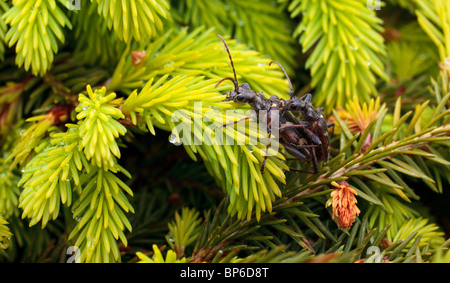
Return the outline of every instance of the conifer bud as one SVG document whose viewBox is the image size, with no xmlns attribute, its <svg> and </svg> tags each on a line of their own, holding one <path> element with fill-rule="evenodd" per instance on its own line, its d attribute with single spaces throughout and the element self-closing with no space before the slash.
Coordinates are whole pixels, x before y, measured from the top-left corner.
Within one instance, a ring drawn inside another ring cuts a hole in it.
<svg viewBox="0 0 450 283">
<path fill-rule="evenodd" d="M 331 198 L 327 202 L 326 206 L 332 205 L 333 215 L 333 220 L 336 221 L 339 228 L 347 228 L 351 227 L 355 220 L 355 217 L 360 214 L 360 211 L 356 204 L 357 202 L 355 195 L 358 193 L 345 181 L 339 182 L 333 182 L 330 184 L 336 188 L 331 194 Z"/>
<path fill-rule="evenodd" d="M 131 53 L 132 61 L 132 65 L 135 66 L 139 65 L 142 61 L 145 61 L 147 54 L 148 53 L 144 50 L 139 50 L 141 51 L 132 51 Z"/>
</svg>

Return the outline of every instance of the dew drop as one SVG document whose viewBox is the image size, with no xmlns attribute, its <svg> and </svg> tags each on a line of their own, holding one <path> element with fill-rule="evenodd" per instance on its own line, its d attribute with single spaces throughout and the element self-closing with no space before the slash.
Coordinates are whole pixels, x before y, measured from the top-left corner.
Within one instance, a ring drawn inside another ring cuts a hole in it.
<svg viewBox="0 0 450 283">
<path fill-rule="evenodd" d="M 164 68 L 169 68 L 173 66 L 174 65 L 174 61 L 169 61 L 164 64 Z"/>
<path fill-rule="evenodd" d="M 169 142 L 177 146 L 181 145 L 182 144 L 174 133 L 172 133 L 169 137 Z"/>
<path fill-rule="evenodd" d="M 258 67 L 262 67 L 261 70 L 262 71 L 266 71 L 266 67 L 268 67 L 268 65 L 262 63 L 258 63 L 257 65 Z"/>
<path fill-rule="evenodd" d="M 92 249 L 95 248 L 95 238 L 91 237 L 88 237 L 87 241 L 87 245 L 88 249 Z"/>
</svg>

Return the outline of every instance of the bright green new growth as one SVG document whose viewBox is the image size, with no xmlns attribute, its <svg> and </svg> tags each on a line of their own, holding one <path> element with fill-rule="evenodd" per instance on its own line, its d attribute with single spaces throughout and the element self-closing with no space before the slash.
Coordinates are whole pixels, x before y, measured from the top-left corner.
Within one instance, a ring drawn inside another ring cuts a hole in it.
<svg viewBox="0 0 450 283">
<path fill-rule="evenodd" d="M 17 209 L 20 192 L 17 185 L 20 179 L 20 177 L 14 173 L 9 170 L 8 162 L 7 164 L 4 159 L 0 159 L 0 210 L 5 217 L 9 217 L 12 215 L 18 215 L 18 209 Z"/>
<path fill-rule="evenodd" d="M 4 20 L 3 19 L 3 15 L 9 8 L 7 3 L 5 2 L 0 2 L 0 41 L 1 39 L 0 48 L 0 59 L 4 60 L 5 48 L 5 44 L 4 44 L 7 31 L 7 27 Z"/>
<path fill-rule="evenodd" d="M 235 32 L 235 39 L 239 42 L 246 42 L 249 47 L 256 50 L 269 57 L 280 62 L 291 76 L 294 74 L 293 70 L 297 62 L 291 58 L 297 57 L 299 53 L 294 44 L 295 41 L 291 35 L 293 29 L 292 25 L 286 17 L 282 8 L 267 1 L 238 1 L 234 0 L 230 1 L 214 0 L 189 0 L 179 4 L 177 11 L 181 16 L 184 23 L 188 23 L 196 28 L 203 26 L 214 27 L 217 34 L 229 34 L 233 29 Z M 276 34 L 271 31 L 277 30 Z"/>
<path fill-rule="evenodd" d="M 152 258 L 150 258 L 141 252 L 137 252 L 137 257 L 140 259 L 138 263 L 186 263 L 186 258 L 184 258 L 178 259 L 176 253 L 172 250 L 168 250 L 165 259 L 161 252 L 158 248 L 157 245 L 153 245 L 153 251 L 154 253 Z"/>
<path fill-rule="evenodd" d="M 81 93 L 79 96 L 79 104 L 76 109 L 78 113 L 76 117 L 81 122 L 79 127 L 80 135 L 82 139 L 80 149 L 84 149 L 85 157 L 95 165 L 102 168 L 106 171 L 115 166 L 116 161 L 114 157 L 120 158 L 120 152 L 116 140 L 120 136 L 124 136 L 127 129 L 116 120 L 125 118 L 121 111 L 114 107 L 113 101 L 116 97 L 116 93 L 110 93 L 106 96 L 106 88 L 96 89 L 94 92 L 88 84 L 87 89 L 88 97 Z"/>
<path fill-rule="evenodd" d="M 168 224 L 169 230 L 169 234 L 165 237 L 170 247 L 177 252 L 178 256 L 185 253 L 186 247 L 190 245 L 196 241 L 200 233 L 200 225 L 202 221 L 199 217 L 199 212 L 193 209 L 183 208 L 181 214 L 181 216 L 176 212 L 174 221 Z"/>
<path fill-rule="evenodd" d="M 171 132 L 175 142 L 182 143 L 187 152 L 192 159 L 197 160 L 196 153 L 204 160 L 209 172 L 216 177 L 221 186 L 230 195 L 231 201 L 228 211 L 233 214 L 238 214 L 239 218 L 250 218 L 254 209 L 258 219 L 265 210 L 271 211 L 272 203 L 276 196 L 281 197 L 281 191 L 276 181 L 284 182 L 285 176 L 283 170 L 289 169 L 282 161 L 285 157 L 279 152 L 269 152 L 272 156 L 268 156 L 266 169 L 263 175 L 259 167 L 265 155 L 265 145 L 261 144 L 260 139 L 268 137 L 266 132 L 257 131 L 256 125 L 242 131 L 231 126 L 224 129 L 219 128 L 219 132 L 226 131 L 223 137 L 215 137 L 217 126 L 232 123 L 249 116 L 236 113 L 225 113 L 226 109 L 231 109 L 233 102 L 222 103 L 223 97 L 215 88 L 216 80 L 206 80 L 202 77 L 176 76 L 169 80 L 167 74 L 155 82 L 151 79 L 144 87 L 139 94 L 134 90 L 123 104 L 123 113 L 130 116 L 133 124 L 145 124 L 150 132 L 155 134 L 155 126 Z M 255 177 L 255 181 L 249 178 L 250 174 Z M 226 142 L 226 137 L 233 140 Z M 187 133 L 193 136 L 186 137 Z"/>
<path fill-rule="evenodd" d="M 64 43 L 65 39 L 63 28 L 67 26 L 72 29 L 71 23 L 63 11 L 58 5 L 58 2 L 65 7 L 68 1 L 62 0 L 41 0 L 35 1 L 17 0 L 13 2 L 13 7 L 6 12 L 3 16 L 5 23 L 10 25 L 11 27 L 6 34 L 5 39 L 10 47 L 16 44 L 15 50 L 17 54 L 15 63 L 19 66 L 24 66 L 25 70 L 29 70 L 31 67 L 31 72 L 35 75 L 42 75 L 49 70 L 54 59 L 54 54 L 58 52 L 58 41 Z"/>
<path fill-rule="evenodd" d="M 226 77 L 233 77 L 232 69 L 225 48 L 214 29 L 207 29 L 201 27 L 189 32 L 184 27 L 178 31 L 171 29 L 156 39 L 150 40 L 144 44 L 135 43 L 130 49 L 125 51 L 116 68 L 110 82 L 107 84 L 108 90 L 115 91 L 121 90 L 126 93 L 130 93 L 144 86 L 143 81 L 148 81 L 154 77 L 168 75 L 204 76 L 206 78 L 213 79 L 217 82 Z M 232 39 L 225 38 L 232 56 L 236 70 L 237 78 L 240 83 L 247 82 L 255 89 L 262 92 L 267 97 L 274 95 L 287 98 L 288 83 L 283 74 L 276 66 L 269 67 L 270 59 L 263 56 L 258 52 L 238 43 Z M 132 56 L 129 54 L 133 51 L 145 51 L 145 55 L 137 64 L 133 64 Z M 231 90 L 233 85 L 229 82 L 223 84 L 228 85 Z M 224 90 L 222 87 L 216 90 Z"/>
<path fill-rule="evenodd" d="M 73 218 L 77 220 L 77 224 L 70 234 L 69 239 L 76 237 L 75 244 L 80 250 L 79 261 L 84 262 L 113 262 L 120 261 L 120 254 L 116 240 L 120 239 L 123 244 L 127 246 L 127 240 L 123 231 L 126 227 L 130 232 L 132 228 L 124 212 L 135 212 L 124 193 L 133 196 L 131 189 L 114 174 L 120 172 L 131 178 L 129 173 L 117 163 L 116 157 L 120 159 L 120 152 L 116 140 L 121 135 L 125 135 L 127 129 L 116 120 L 124 117 L 121 111 L 115 107 L 118 102 L 115 93 L 106 94 L 106 87 L 93 90 L 88 84 L 87 89 L 87 95 L 79 94 L 79 104 L 75 110 L 79 113 L 75 116 L 79 121 L 78 130 L 80 139 L 77 148 L 84 158 L 91 161 L 92 167 L 85 162 L 83 174 L 75 182 L 75 189 L 78 193 L 78 200 L 72 205 Z"/>
<path fill-rule="evenodd" d="M 79 123 L 64 125 L 68 128 L 66 132 L 53 132 L 48 142 L 43 144 L 43 148 L 25 166 L 22 177 L 18 185 L 24 187 L 19 200 L 19 208 L 23 209 L 22 218 L 29 217 L 31 226 L 41 222 L 44 228 L 50 220 L 56 220 L 61 210 L 60 206 L 72 207 L 73 217 L 78 222 L 69 238 L 74 238 L 80 250 L 79 260 L 83 262 L 107 262 L 120 261 L 118 246 L 116 240 L 120 239 L 126 245 L 127 241 L 123 232 L 125 228 L 131 231 L 131 226 L 123 212 L 135 212 L 124 193 L 133 195 L 132 190 L 114 174 L 120 172 L 130 177 L 129 173 L 117 164 L 115 157 L 120 158 L 120 151 L 117 145 L 116 138 L 126 133 L 126 129 L 116 119 L 125 117 L 117 107 L 117 102 L 115 93 L 106 94 L 106 88 L 94 89 L 87 85 L 87 95 L 79 94 L 79 104 L 77 108 Z M 28 141 L 24 136 L 24 142 Z"/>
<path fill-rule="evenodd" d="M 42 227 L 45 227 L 48 221 L 52 219 L 54 220 L 58 217 L 61 204 L 69 206 L 72 204 L 73 192 L 71 178 L 76 186 L 79 184 L 79 172 L 83 168 L 88 168 L 85 156 L 78 149 L 80 139 L 78 126 L 72 125 L 66 133 L 54 133 L 51 137 L 50 144 L 37 154 L 33 158 L 25 167 L 22 177 L 18 185 L 25 187 L 20 196 L 19 207 L 23 209 L 22 218 L 28 217 L 31 218 L 30 227 L 40 221 L 42 222 Z"/>
<path fill-rule="evenodd" d="M 170 8 L 169 3 L 165 0 L 157 0 L 127 1 L 107 0 L 105 1 L 95 0 L 98 5 L 98 13 L 105 18 L 109 29 L 113 28 L 119 38 L 120 39 L 126 42 L 130 42 L 132 38 L 139 42 L 155 36 L 159 32 L 163 30 L 163 22 L 161 18 L 166 18 Z"/>
<path fill-rule="evenodd" d="M 95 63 L 102 66 L 114 66 L 113 62 L 115 62 L 125 48 L 126 43 L 119 39 L 114 30 L 109 29 L 107 21 L 102 17 L 98 15 L 98 6 L 97 1 L 81 0 L 80 5 L 82 9 L 72 14 L 71 20 L 74 28 L 74 36 L 76 39 L 76 45 L 74 55 L 82 61 Z"/>
<path fill-rule="evenodd" d="M 8 248 L 9 244 L 9 239 L 12 235 L 9 229 L 9 228 L 5 225 L 9 223 L 1 216 L 0 217 L 0 254 L 2 253 Z"/>
<path fill-rule="evenodd" d="M 417 2 L 418 7 L 416 11 L 418 21 L 421 26 L 438 48 L 441 61 L 445 61 L 447 63 L 447 59 L 450 55 L 450 47 L 448 44 L 450 36 L 450 31 L 449 27 L 450 21 L 450 16 L 448 10 L 448 3 L 444 0 L 422 0 Z"/>
<path fill-rule="evenodd" d="M 90 171 L 84 174 L 80 177 L 80 184 L 75 188 L 79 193 L 79 197 L 72 207 L 73 211 L 73 216 L 77 222 L 75 227 L 69 236 L 69 239 L 74 239 L 74 245 L 80 249 L 80 262 L 115 262 L 120 261 L 120 254 L 118 245 L 116 240 L 120 239 L 123 244 L 127 247 L 127 241 L 124 231 L 126 229 L 131 232 L 132 228 L 124 212 L 129 212 L 134 213 L 134 209 L 129 202 L 125 194 L 133 196 L 132 190 L 115 175 L 117 169 L 112 172 L 110 171 L 105 172 L 102 168 L 92 167 Z M 128 173 L 119 167 L 121 172 Z"/>
<path fill-rule="evenodd" d="M 386 55 L 384 40 L 380 34 L 382 21 L 376 17 L 375 13 L 367 8 L 365 0 L 354 0 L 342 2 L 338 0 L 310 0 L 302 1 L 296 0 L 289 3 L 288 9 L 291 13 L 291 18 L 303 13 L 302 20 L 295 30 L 294 35 L 298 36 L 304 52 L 312 51 L 307 60 L 305 67 L 311 70 L 311 86 L 316 88 L 315 102 L 319 105 L 324 105 L 328 107 L 343 106 L 345 101 L 355 94 L 367 101 L 371 95 L 377 95 L 376 84 L 377 76 L 387 80 L 381 56 Z"/>
</svg>

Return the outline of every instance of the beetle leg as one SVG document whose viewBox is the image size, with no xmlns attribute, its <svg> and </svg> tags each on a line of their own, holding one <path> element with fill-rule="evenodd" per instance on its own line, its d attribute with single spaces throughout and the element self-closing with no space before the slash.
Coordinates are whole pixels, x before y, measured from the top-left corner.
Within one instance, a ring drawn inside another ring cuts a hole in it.
<svg viewBox="0 0 450 283">
<path fill-rule="evenodd" d="M 270 143 L 271 129 L 271 121 L 272 123 L 270 112 L 271 114 L 272 107 L 270 107 L 268 112 L 267 123 L 268 141 L 266 147 L 264 159 L 262 163 L 261 169 L 260 170 L 263 175 L 264 171 L 265 166 L 268 156 L 268 152 Z"/>
<path fill-rule="evenodd" d="M 247 120 L 253 118 L 251 117 L 247 117 L 240 119 L 236 121 L 225 124 L 220 126 L 221 127 L 225 127 L 236 124 L 242 121 Z"/>
<path fill-rule="evenodd" d="M 268 153 L 270 141 L 271 132 L 271 128 L 269 126 L 268 131 L 268 142 L 266 146 L 266 149 L 264 159 L 262 163 L 261 169 L 260 170 L 263 175 L 264 171 L 264 168 L 268 157 Z"/>
<path fill-rule="evenodd" d="M 301 122 L 300 123 L 300 124 L 289 125 L 285 125 L 280 127 L 280 131 L 283 131 L 288 128 L 293 128 L 308 127 L 310 124 L 307 122 L 303 121 Z"/>
<path fill-rule="evenodd" d="M 306 132 L 307 132 L 314 143 L 318 145 L 321 145 L 322 143 L 319 137 L 317 137 L 317 135 L 313 132 L 307 128 L 305 128 Z"/>
<path fill-rule="evenodd" d="M 331 136 L 335 135 L 334 134 L 335 124 L 332 122 L 328 123 L 327 124 L 327 128 L 332 128 L 332 131 Z"/>
<path fill-rule="evenodd" d="M 287 151 L 291 153 L 293 155 L 297 157 L 292 159 L 293 160 L 309 160 L 311 159 L 301 153 L 296 147 L 289 145 L 287 145 L 283 144 L 283 145 Z M 314 172 L 307 171 L 289 167 L 289 170 L 292 171 L 300 172 L 310 174 L 314 174 Z"/>
<path fill-rule="evenodd" d="M 293 147 L 302 152 L 307 159 L 307 160 L 311 160 L 311 150 L 307 150 L 307 148 L 310 148 L 319 147 L 319 145 L 309 145 L 303 144 L 305 145 L 300 145 L 294 144 Z"/>
<path fill-rule="evenodd" d="M 312 155 L 312 160 L 314 168 L 314 173 L 312 174 L 317 174 L 319 170 L 318 162 L 317 159 L 314 148 L 311 149 Z"/>
<path fill-rule="evenodd" d="M 288 152 L 295 156 L 296 156 L 297 159 L 295 160 L 309 160 L 309 158 L 307 156 L 300 152 L 300 150 L 295 147 L 296 146 L 290 144 L 286 144 L 282 142 L 281 143 Z"/>
<path fill-rule="evenodd" d="M 312 95 L 309 93 L 306 94 L 299 99 L 304 99 L 305 102 L 311 102 Z"/>
<path fill-rule="evenodd" d="M 307 148 L 318 147 L 321 145 L 293 145 L 297 148 Z"/>
</svg>

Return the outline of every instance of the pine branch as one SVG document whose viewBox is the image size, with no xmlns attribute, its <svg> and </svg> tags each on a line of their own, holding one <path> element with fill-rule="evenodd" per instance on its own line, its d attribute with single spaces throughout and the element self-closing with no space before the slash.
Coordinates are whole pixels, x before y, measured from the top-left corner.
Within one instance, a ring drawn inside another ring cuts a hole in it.
<svg viewBox="0 0 450 283">
<path fill-rule="evenodd" d="M 116 241 L 119 237 L 126 246 L 127 241 L 122 231 L 126 226 L 131 232 L 131 226 L 121 210 L 134 212 L 122 190 L 132 195 L 131 190 L 112 173 L 120 171 L 130 176 L 124 169 L 117 164 L 111 153 L 115 156 L 120 157 L 120 153 L 115 139 L 127 131 L 116 119 L 124 117 L 121 111 L 114 107 L 117 103 L 114 92 L 105 96 L 105 88 L 93 90 L 88 86 L 87 90 L 88 96 L 80 94 L 79 99 L 80 103 L 77 108 L 79 125 L 67 124 L 68 130 L 64 133 L 56 133 L 51 135 L 50 144 L 37 154 L 26 166 L 19 186 L 23 184 L 25 190 L 21 193 L 19 207 L 24 208 L 23 217 L 31 217 L 30 227 L 40 221 L 44 228 L 50 219 L 54 220 L 58 217 L 61 203 L 71 207 L 73 198 L 77 199 L 73 206 L 75 218 L 82 217 L 69 237 L 71 238 L 79 233 L 76 243 L 80 250 L 80 261 L 119 261 L 119 254 Z M 92 192 L 95 183 L 88 181 L 92 178 L 97 184 L 97 190 Z M 81 195 L 72 196 L 73 189 Z M 72 179 L 76 189 L 72 188 Z M 88 163 L 90 159 L 92 166 Z M 96 230 L 92 231 L 95 226 Z"/>
<path fill-rule="evenodd" d="M 98 5 L 98 14 L 102 16 L 106 20 L 109 29 L 115 28 L 114 30 L 119 39 L 125 42 L 129 42 L 133 39 L 137 41 L 142 41 L 154 37 L 164 29 L 162 18 L 167 18 L 169 15 L 170 4 L 165 0 L 160 0 L 152 1 L 146 0 L 137 2 L 128 0 L 120 1 L 107 0 L 105 1 L 95 0 Z"/>
<path fill-rule="evenodd" d="M 113 171 L 104 171 L 103 168 L 92 166 L 90 171 L 80 176 L 80 184 L 76 189 L 80 194 L 78 199 L 73 205 L 73 216 L 77 221 L 76 225 L 69 236 L 69 240 L 74 239 L 74 245 L 80 249 L 79 262 L 120 262 L 120 254 L 118 244 L 116 240 L 120 239 L 123 244 L 127 246 L 127 239 L 123 231 L 125 228 L 131 232 L 132 228 L 124 212 L 129 212 L 134 213 L 134 209 L 129 202 L 124 192 L 132 196 L 133 194 L 130 188 L 117 177 L 114 173 L 119 171 L 129 174 L 122 168 L 118 168 Z"/>
<path fill-rule="evenodd" d="M 185 248 L 195 241 L 196 241 L 199 235 L 200 231 L 199 231 L 201 220 L 199 217 L 199 213 L 193 209 L 183 208 L 181 213 L 181 217 L 176 211 L 175 217 L 175 221 L 168 224 L 170 233 L 166 237 L 166 239 L 171 248 L 175 251 L 178 256 L 185 254 Z"/>
<path fill-rule="evenodd" d="M 115 108 L 118 101 L 114 101 L 116 94 L 112 93 L 106 94 L 106 88 L 96 89 L 94 92 L 88 84 L 87 89 L 88 97 L 80 93 L 79 98 L 80 103 L 76 109 L 77 113 L 77 118 L 80 122 L 79 133 L 82 139 L 80 149 L 84 149 L 84 153 L 86 157 L 92 164 L 103 168 L 107 171 L 115 167 L 116 163 L 115 157 L 120 158 L 120 151 L 116 141 L 119 136 L 126 134 L 126 128 L 115 119 L 121 119 L 125 117 L 119 109 Z"/>
<path fill-rule="evenodd" d="M 7 26 L 3 18 L 3 15 L 10 9 L 8 3 L 4 2 L 0 2 L 0 59 L 2 62 L 5 58 L 4 59 L 5 51 L 5 44 L 4 46 L 5 41 L 5 37 L 7 32 Z"/>
<path fill-rule="evenodd" d="M 417 2 L 417 9 L 416 11 L 417 19 L 420 25 L 437 47 L 439 51 L 440 59 L 442 63 L 441 68 L 445 69 L 449 69 L 448 57 L 450 57 L 450 32 L 447 27 L 450 22 L 449 2 L 441 0 L 421 0 Z"/>
<path fill-rule="evenodd" d="M 395 234 L 395 236 L 392 241 L 395 242 L 403 239 L 407 239 L 407 236 L 413 233 L 417 233 L 417 237 L 419 235 L 421 236 L 416 238 L 413 237 L 410 242 L 405 244 L 404 249 L 408 249 L 414 244 L 413 240 L 418 238 L 417 248 L 421 248 L 427 245 L 432 248 L 436 248 L 443 244 L 445 240 L 443 232 L 437 231 L 440 228 L 434 224 L 428 224 L 428 219 L 424 219 L 420 217 L 417 218 L 411 219 L 399 227 Z"/>
<path fill-rule="evenodd" d="M 65 261 L 67 245 L 79 247 L 76 262 L 209 262 L 214 263 L 301 262 L 448 262 L 448 242 L 438 225 L 442 220 L 419 201 L 423 193 L 442 194 L 450 180 L 449 129 L 448 2 L 443 0 L 389 1 L 397 10 L 383 9 L 379 15 L 390 21 L 386 24 L 361 0 L 279 0 L 277 4 L 259 0 L 234 1 L 81 0 L 82 11 L 66 11 L 67 0 L 45 0 L 33 1 L 16 0 L 0 3 L 0 147 L 0 246 L 1 260 L 43 262 Z M 291 168 L 309 172 L 311 161 L 290 161 L 283 147 L 265 149 L 270 137 L 248 105 L 224 101 L 224 94 L 235 87 L 229 80 L 220 81 L 234 76 L 227 53 L 218 35 L 223 35 L 231 52 L 239 85 L 246 83 L 259 94 L 288 99 L 288 82 L 280 68 L 268 64 L 273 59 L 279 61 L 288 71 L 294 85 L 306 81 L 304 71 L 309 72 L 311 82 L 298 93 L 314 88 L 314 106 L 324 106 L 336 128 L 330 138 L 330 160 L 321 163 L 317 174 L 296 173 Z M 296 37 L 307 60 L 303 71 L 295 60 L 301 49 L 295 47 Z M 397 19 L 404 8 L 418 16 Z M 161 156 L 168 162 L 161 167 Z"/>
<path fill-rule="evenodd" d="M 34 117 L 27 119 L 27 122 L 37 122 L 28 126 L 26 130 L 21 131 L 21 136 L 9 155 L 6 160 L 6 162 L 10 162 L 10 170 L 14 169 L 18 164 L 24 166 L 31 155 L 32 151 L 39 151 L 46 146 L 45 141 L 47 134 L 57 130 L 55 125 L 67 119 L 66 112 L 67 109 L 61 109 L 59 106 L 50 111 L 47 114 Z"/>
<path fill-rule="evenodd" d="M 364 183 L 356 180 L 364 178 L 380 184 L 407 201 L 411 201 L 408 196 L 416 196 L 409 187 L 405 186 L 405 188 L 391 180 L 384 172 L 389 171 L 390 175 L 394 177 L 396 182 L 401 178 L 395 178 L 398 173 L 408 175 L 415 178 L 421 178 L 425 183 L 435 182 L 415 164 L 408 156 L 424 158 L 430 161 L 446 162 L 427 150 L 432 142 L 448 141 L 448 133 L 450 129 L 448 123 L 438 125 L 448 117 L 449 111 L 443 111 L 443 103 L 439 103 L 434 112 L 433 119 L 424 126 L 420 128 L 422 111 L 427 107 L 427 102 L 418 106 L 407 128 L 400 127 L 411 115 L 411 111 L 400 117 L 395 117 L 392 130 L 382 134 L 381 127 L 386 111 L 381 110 L 374 120 L 367 123 L 362 136 L 352 134 L 349 129 L 339 117 L 339 113 L 334 114 L 342 130 L 341 136 L 347 136 L 348 140 L 337 155 L 326 164 L 318 174 L 302 180 L 300 184 L 291 187 L 283 193 L 283 199 L 275 203 L 274 208 L 281 208 L 301 200 L 306 197 L 318 194 L 328 185 L 337 182 L 354 180 L 358 184 L 365 187 Z M 358 196 L 374 204 L 384 206 L 382 201 L 377 198 L 368 188 L 362 191 L 354 187 Z M 393 113 L 400 113 L 400 107 L 401 103 L 397 103 L 397 108 Z M 448 94 L 440 102 L 448 101 Z M 347 152 L 351 147 L 355 149 L 351 152 Z M 399 160 L 404 158 L 405 162 Z M 392 175 L 392 170 L 396 172 Z"/>
<path fill-rule="evenodd" d="M 217 80 L 209 80 L 203 81 L 201 77 L 197 78 L 177 76 L 167 81 L 167 75 L 156 82 L 150 80 L 140 93 L 134 91 L 123 104 L 123 114 L 130 115 L 132 124 L 145 123 L 151 133 L 155 133 L 154 125 L 170 132 L 174 135 L 172 142 L 182 144 L 193 160 L 197 160 L 196 153 L 204 160 L 210 174 L 216 178 L 221 186 L 231 197 L 229 212 L 233 214 L 238 213 L 240 218 L 250 217 L 254 208 L 258 219 L 261 212 L 270 210 L 275 197 L 281 195 L 280 189 L 275 179 L 283 183 L 285 177 L 282 169 L 288 169 L 283 163 L 284 157 L 271 148 L 269 154 L 275 156 L 269 156 L 264 174 L 258 169 L 265 155 L 265 147 L 259 140 L 267 137 L 267 133 L 259 131 L 256 124 L 246 129 L 222 126 L 232 121 L 236 121 L 249 116 L 238 113 L 224 113 L 231 106 L 230 102 L 222 103 L 223 97 L 215 88 Z M 250 173 L 256 180 L 249 179 Z"/>
<path fill-rule="evenodd" d="M 202 26 L 209 27 L 214 27 L 218 34 L 227 35 L 268 57 L 281 63 L 290 75 L 294 76 L 294 68 L 298 65 L 294 58 L 298 57 L 298 52 L 294 45 L 294 40 L 291 36 L 292 30 L 292 24 L 285 16 L 281 8 L 265 1 L 254 0 L 250 1 L 194 1 L 190 0 L 188 1 L 178 1 L 175 7 L 185 23 L 189 25 L 194 29 Z M 277 29 L 276 33 L 270 32 Z"/>
<path fill-rule="evenodd" d="M 140 264 L 141 263 L 186 263 L 186 258 L 178 259 L 177 260 L 176 253 L 172 250 L 168 250 L 165 259 L 163 256 L 160 249 L 155 245 L 153 245 L 153 256 L 154 257 L 150 258 L 146 255 L 140 252 L 136 254 L 139 259 Z"/>
<path fill-rule="evenodd" d="M 321 185 L 314 188 L 304 190 L 293 197 L 300 197 L 300 196 L 313 193 L 323 189 L 322 184 L 325 180 L 345 180 L 349 173 L 356 171 L 361 171 L 372 166 L 380 161 L 391 158 L 393 155 L 409 153 L 412 154 L 416 154 L 411 149 L 419 149 L 430 143 L 430 142 L 442 140 L 448 140 L 447 134 L 450 130 L 450 125 L 445 125 L 417 136 L 401 141 L 395 141 L 390 144 L 377 149 L 371 150 L 361 156 L 355 155 L 345 160 L 340 164 L 340 168 L 330 174 L 330 171 L 320 175 L 312 184 L 310 182 L 309 186 Z M 432 159 L 433 159 L 433 155 L 424 155 Z M 366 170 L 368 174 L 372 173 L 368 170 Z M 421 155 L 421 152 L 416 153 Z"/>
<path fill-rule="evenodd" d="M 7 218 L 12 215 L 18 215 L 18 201 L 20 192 L 17 186 L 20 178 L 16 172 L 11 172 L 9 169 L 9 164 L 5 162 L 5 159 L 0 159 L 0 214 Z"/>
<path fill-rule="evenodd" d="M 311 70 L 311 87 L 316 88 L 315 102 L 319 106 L 326 106 L 326 109 L 332 109 L 336 106 L 342 106 L 346 100 L 353 95 L 358 95 L 362 101 L 368 101 L 370 96 L 378 94 L 375 86 L 377 77 L 387 80 L 382 59 L 386 54 L 383 37 L 378 33 L 382 30 L 380 19 L 364 5 L 366 1 L 356 0 L 348 1 L 344 4 L 336 0 L 304 1 L 293 0 L 289 2 L 288 9 L 291 13 L 291 17 L 296 17 L 302 13 L 301 21 L 293 33 L 295 37 L 300 36 L 299 40 L 303 48 L 302 53 L 310 52 L 305 67 Z"/>
<path fill-rule="evenodd" d="M 129 50 L 125 51 L 115 70 L 111 80 L 107 85 L 108 90 L 115 91 L 119 90 L 127 94 L 144 86 L 142 82 L 168 74 L 174 75 L 201 76 L 218 81 L 226 77 L 233 77 L 232 69 L 230 65 L 228 56 L 222 43 L 213 29 L 198 28 L 188 33 L 185 28 L 180 31 L 170 30 L 156 40 L 151 41 L 141 46 L 136 45 Z M 240 82 L 246 82 L 258 91 L 262 91 L 265 96 L 275 95 L 287 98 L 288 83 L 279 67 L 268 67 L 271 60 L 262 56 L 257 52 L 249 49 L 245 45 L 239 44 L 234 40 L 226 40 L 235 64 L 237 77 Z M 227 85 L 231 88 L 233 84 L 227 83 Z"/>
<path fill-rule="evenodd" d="M 9 228 L 5 225 L 9 223 L 2 217 L 4 216 L 0 216 L 0 254 L 2 253 L 8 248 L 9 244 L 9 239 L 12 235 L 9 229 Z"/>
<path fill-rule="evenodd" d="M 108 29 L 108 24 L 105 19 L 97 14 L 98 6 L 97 2 L 90 3 L 89 0 L 84 0 L 80 2 L 81 10 L 76 13 L 74 13 L 71 19 L 74 26 L 74 37 L 76 40 L 76 46 L 74 49 L 74 56 L 81 60 L 97 66 L 102 66 L 113 67 L 113 64 L 119 60 L 121 55 L 125 49 L 126 45 L 123 41 L 121 41 L 115 31 Z"/>
<path fill-rule="evenodd" d="M 70 127 L 67 133 L 57 133 L 52 135 L 51 144 L 38 153 L 24 168 L 24 172 L 18 186 L 23 185 L 24 189 L 21 193 L 19 207 L 23 209 L 22 218 L 29 217 L 31 218 L 30 226 L 34 225 L 41 220 L 43 229 L 49 220 L 54 220 L 58 217 L 60 210 L 60 204 L 65 204 L 70 207 L 72 203 L 72 186 L 70 180 L 73 178 L 75 185 L 79 184 L 79 172 L 83 168 L 89 168 L 86 159 L 83 154 L 78 151 L 79 138 L 78 127 Z"/>
<path fill-rule="evenodd" d="M 448 246 L 448 239 L 446 242 L 437 249 L 436 250 L 435 254 L 432 257 L 431 263 L 449 263 L 450 261 L 450 253 L 449 255 L 447 244 Z"/>
<path fill-rule="evenodd" d="M 24 66 L 27 71 L 31 68 L 32 74 L 42 76 L 46 71 L 50 69 L 55 55 L 58 51 L 58 41 L 64 44 L 65 40 L 63 29 L 66 26 L 71 29 L 72 25 L 62 10 L 57 4 L 58 2 L 65 6 L 67 5 L 67 1 L 61 0 L 44 0 L 33 2 L 20 0 L 22 1 L 13 1 L 13 5 L 3 16 L 5 23 L 11 26 L 6 34 L 5 39 L 9 46 L 16 44 L 16 64 L 20 67 Z"/>
</svg>

